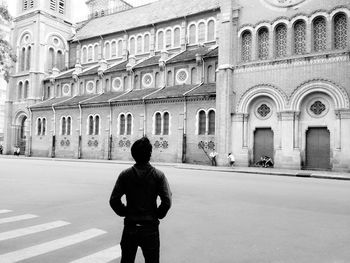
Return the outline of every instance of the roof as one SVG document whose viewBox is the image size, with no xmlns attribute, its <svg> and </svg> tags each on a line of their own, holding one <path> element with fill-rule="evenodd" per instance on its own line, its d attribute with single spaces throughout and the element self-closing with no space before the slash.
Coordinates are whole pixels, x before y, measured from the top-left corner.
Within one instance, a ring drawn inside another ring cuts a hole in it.
<svg viewBox="0 0 350 263">
<path fill-rule="evenodd" d="M 74 68 L 63 72 L 54 78 L 57 79 L 61 79 L 70 78 L 72 77 L 72 73 L 73 73 L 75 69 Z"/>
<path fill-rule="evenodd" d="M 126 66 L 128 63 L 127 59 L 126 61 L 123 61 L 117 64 L 113 65 L 106 70 L 105 69 L 104 74 L 113 72 L 126 70 Z"/>
<path fill-rule="evenodd" d="M 84 76 L 97 74 L 98 72 L 98 68 L 101 66 L 97 64 L 98 65 L 95 65 L 86 70 L 82 70 L 84 71 L 78 75 L 80 76 Z"/>
<path fill-rule="evenodd" d="M 216 83 L 209 83 L 207 84 L 203 84 L 199 86 L 197 87 L 199 88 L 194 89 L 186 94 L 186 96 L 195 96 L 208 95 L 212 95 L 216 94 Z"/>
<path fill-rule="evenodd" d="M 73 38 L 74 41 L 91 38 L 104 35 L 149 25 L 173 19 L 180 18 L 206 11 L 214 10 L 219 8 L 219 0 L 161 0 L 142 6 L 133 8 L 128 10 L 97 18 L 91 20 L 78 30 L 76 34 Z"/>
<path fill-rule="evenodd" d="M 213 49 L 206 54 L 205 53 L 204 58 L 207 58 L 218 57 L 218 47 L 217 47 Z"/>
<path fill-rule="evenodd" d="M 174 63 L 188 61 L 197 59 L 196 58 L 196 54 L 199 54 L 203 56 L 211 51 L 210 48 L 211 47 L 204 46 L 200 46 L 193 49 L 189 49 L 176 55 L 168 60 L 167 59 L 167 64 L 170 63 Z"/>
<path fill-rule="evenodd" d="M 33 109 L 40 108 L 51 107 L 51 106 L 61 102 L 68 99 L 68 97 L 61 97 L 59 98 L 54 98 L 40 102 L 36 104 L 30 106 L 29 108 Z"/>
<path fill-rule="evenodd" d="M 88 95 L 83 95 L 71 97 L 70 99 L 65 98 L 67 99 L 67 100 L 57 104 L 55 106 L 61 107 L 64 106 L 75 106 L 79 104 L 81 102 L 87 99 L 92 98 L 98 96 L 95 94 L 86 94 Z"/>
<path fill-rule="evenodd" d="M 140 68 L 154 65 L 158 65 L 159 63 L 159 59 L 162 57 L 159 55 L 154 55 L 156 56 L 152 56 L 144 60 L 138 64 L 137 65 L 136 64 L 134 68 Z"/>
<path fill-rule="evenodd" d="M 81 103 L 82 105 L 93 104 L 105 103 L 112 99 L 116 98 L 121 95 L 125 93 L 126 92 L 106 92 L 108 93 L 103 93 L 98 96 L 96 96 Z"/>
<path fill-rule="evenodd" d="M 146 99 L 154 99 L 167 98 L 171 98 L 182 97 L 184 93 L 185 93 L 199 85 L 175 85 L 177 86 L 172 86 L 164 88 L 146 97 Z"/>
<path fill-rule="evenodd" d="M 147 89 L 133 90 L 124 94 L 117 98 L 111 100 L 111 102 L 128 101 L 142 100 L 144 97 L 160 89 L 153 88 L 149 88 Z"/>
</svg>

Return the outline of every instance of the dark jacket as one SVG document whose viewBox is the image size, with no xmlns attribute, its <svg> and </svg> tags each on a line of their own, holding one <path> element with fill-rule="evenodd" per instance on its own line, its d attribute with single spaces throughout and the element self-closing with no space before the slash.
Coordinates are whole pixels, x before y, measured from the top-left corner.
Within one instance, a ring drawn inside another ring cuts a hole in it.
<svg viewBox="0 0 350 263">
<path fill-rule="evenodd" d="M 122 217 L 125 217 L 124 224 L 159 224 L 159 220 L 165 217 L 171 206 L 171 193 L 170 188 L 164 173 L 154 167 L 148 163 L 149 164 L 143 165 L 135 164 L 135 165 L 121 172 L 113 189 L 110 200 L 110 204 L 115 213 Z M 122 203 L 121 199 L 123 195 L 126 195 L 126 205 Z M 157 198 L 159 195 L 161 202 L 157 208 Z"/>
</svg>

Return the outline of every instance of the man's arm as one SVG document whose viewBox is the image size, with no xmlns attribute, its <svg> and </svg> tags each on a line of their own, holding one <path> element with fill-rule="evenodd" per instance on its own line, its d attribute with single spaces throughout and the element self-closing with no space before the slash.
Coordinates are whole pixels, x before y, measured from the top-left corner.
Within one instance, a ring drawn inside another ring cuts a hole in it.
<svg viewBox="0 0 350 263">
<path fill-rule="evenodd" d="M 170 187 L 166 178 L 163 174 L 160 179 L 159 192 L 158 194 L 161 200 L 161 203 L 157 209 L 157 215 L 159 219 L 163 219 L 166 215 L 171 206 L 172 200 L 171 201 L 172 195 L 170 188 Z"/>
<path fill-rule="evenodd" d="M 109 202 L 111 207 L 117 215 L 121 216 L 122 217 L 126 216 L 126 206 L 122 203 L 121 198 L 125 193 L 124 185 L 123 184 L 122 173 L 121 173 L 118 178 L 114 188 L 111 195 L 110 200 Z"/>
</svg>

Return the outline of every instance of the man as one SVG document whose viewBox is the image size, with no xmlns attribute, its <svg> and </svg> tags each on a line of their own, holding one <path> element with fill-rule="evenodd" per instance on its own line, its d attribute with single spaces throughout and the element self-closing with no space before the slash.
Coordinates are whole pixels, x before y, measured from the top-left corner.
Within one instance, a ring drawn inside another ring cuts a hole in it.
<svg viewBox="0 0 350 263">
<path fill-rule="evenodd" d="M 160 245 L 159 236 L 159 220 L 165 217 L 171 206 L 171 192 L 165 175 L 159 170 L 155 168 L 149 163 L 152 152 L 152 146 L 148 138 L 144 137 L 134 142 L 131 148 L 131 154 L 136 163 L 131 167 L 121 172 L 118 178 L 110 198 L 110 204 L 115 213 L 124 218 L 124 228 L 121 241 L 121 248 L 122 252 L 121 263 L 134 263 L 138 246 L 141 247 L 146 263 L 159 263 L 159 249 Z M 126 206 L 121 200 L 122 195 L 126 195 Z M 159 195 L 161 202 L 157 208 L 157 198 Z"/>
<path fill-rule="evenodd" d="M 218 154 L 214 149 L 211 153 L 210 151 L 209 157 L 211 158 L 212 166 L 217 166 L 216 157 Z"/>
</svg>

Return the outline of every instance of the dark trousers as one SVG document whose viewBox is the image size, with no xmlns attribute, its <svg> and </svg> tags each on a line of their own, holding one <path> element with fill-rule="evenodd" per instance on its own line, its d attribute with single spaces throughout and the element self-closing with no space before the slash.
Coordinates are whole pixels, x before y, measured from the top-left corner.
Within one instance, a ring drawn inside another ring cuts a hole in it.
<svg viewBox="0 0 350 263">
<path fill-rule="evenodd" d="M 158 226 L 124 226 L 124 228 L 120 245 L 121 245 L 122 255 L 120 263 L 134 263 L 138 247 L 142 248 L 141 249 L 145 259 L 145 263 L 159 263 L 159 251 L 160 243 L 159 234 L 159 230 Z"/>
</svg>

